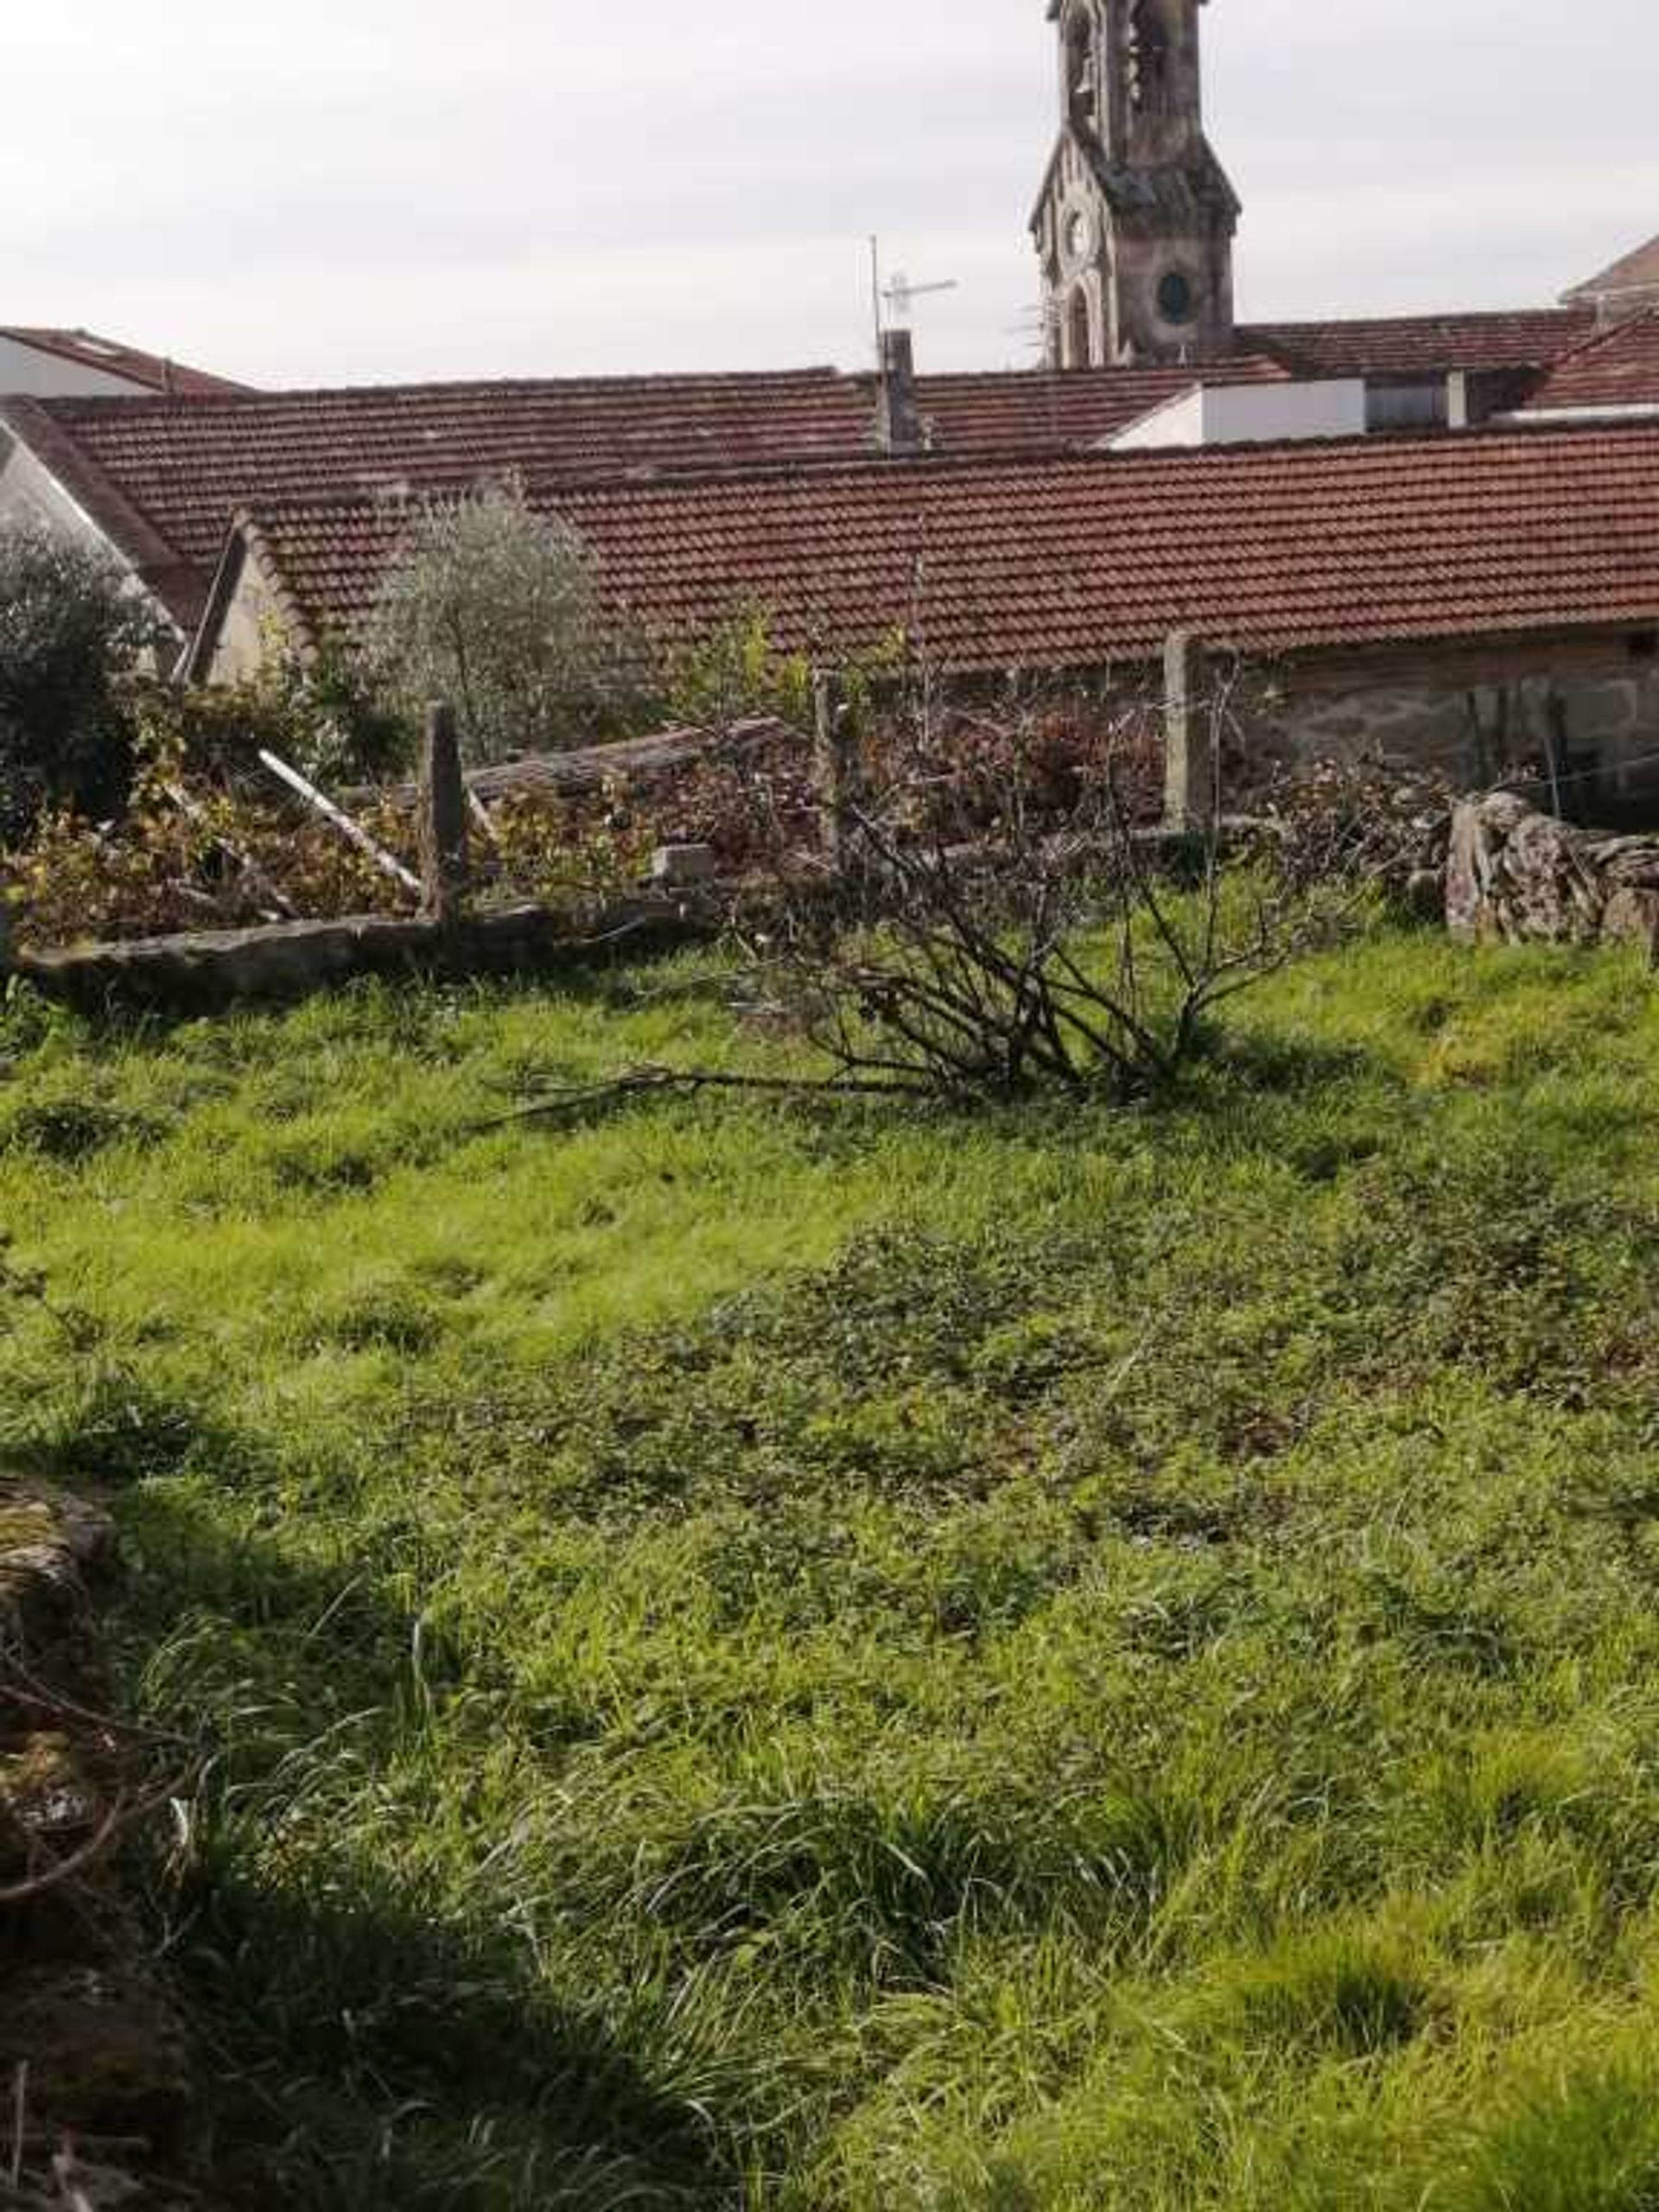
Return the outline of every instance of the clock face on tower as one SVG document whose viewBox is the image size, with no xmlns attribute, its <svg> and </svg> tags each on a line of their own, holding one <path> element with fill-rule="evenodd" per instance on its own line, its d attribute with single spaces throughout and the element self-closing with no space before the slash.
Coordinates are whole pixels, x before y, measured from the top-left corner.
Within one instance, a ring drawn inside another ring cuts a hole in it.
<svg viewBox="0 0 1659 2212">
<path fill-rule="evenodd" d="M 1096 244 L 1094 222 L 1087 209 L 1077 206 L 1069 211 L 1064 219 L 1063 233 L 1066 259 L 1074 266 L 1086 263 L 1093 257 Z"/>
</svg>

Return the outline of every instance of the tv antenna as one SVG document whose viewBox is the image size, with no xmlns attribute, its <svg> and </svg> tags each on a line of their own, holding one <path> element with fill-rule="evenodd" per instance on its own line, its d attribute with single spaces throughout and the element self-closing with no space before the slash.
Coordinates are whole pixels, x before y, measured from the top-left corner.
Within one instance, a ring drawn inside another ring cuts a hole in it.
<svg viewBox="0 0 1659 2212">
<path fill-rule="evenodd" d="M 896 271 L 883 283 L 880 238 L 873 235 L 869 240 L 872 302 L 878 359 L 880 356 L 882 334 L 889 329 L 907 328 L 912 322 L 917 301 L 956 291 L 962 288 L 956 279 L 916 284 L 903 272 Z"/>
</svg>

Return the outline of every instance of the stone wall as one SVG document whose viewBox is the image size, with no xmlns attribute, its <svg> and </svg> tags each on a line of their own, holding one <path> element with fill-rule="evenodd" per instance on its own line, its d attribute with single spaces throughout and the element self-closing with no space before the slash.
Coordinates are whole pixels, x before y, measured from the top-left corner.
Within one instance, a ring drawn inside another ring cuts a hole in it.
<svg viewBox="0 0 1659 2212">
<path fill-rule="evenodd" d="M 1454 816 L 1446 876 L 1446 920 L 1452 934 L 1465 943 L 1637 944 L 1652 956 L 1659 950 L 1659 837 L 1618 835 L 1583 829 L 1539 811 L 1510 791 L 1463 804 Z"/>
<path fill-rule="evenodd" d="M 45 994 L 95 1014 L 118 1007 L 181 1014 L 209 1014 L 243 1001 L 295 1001 L 362 977 L 465 976 L 570 973 L 607 958 L 646 955 L 706 939 L 715 927 L 691 893 L 639 895 L 582 921 L 567 913 L 531 906 L 486 912 L 448 925 L 416 918 L 370 917 L 79 946 L 15 956 L 15 973 Z"/>
<path fill-rule="evenodd" d="M 1341 687 L 1294 691 L 1251 715 L 1250 735 L 1300 765 L 1318 760 L 1357 760 L 1382 754 L 1443 772 L 1459 788 L 1483 789 L 1525 768 L 1556 760 L 1563 811 L 1574 819 L 1615 822 L 1630 816 L 1658 819 L 1659 664 L 1627 658 L 1602 666 L 1486 682 L 1459 682 L 1429 673 L 1420 683 L 1384 677 Z"/>
<path fill-rule="evenodd" d="M 159 1787 L 156 1760 L 136 1731 L 105 1721 L 94 1598 L 114 1566 L 114 1531 L 105 1515 L 68 1497 L 25 1484 L 0 1467 L 0 2081 L 5 2097 L 0 2202 L 20 2212 L 77 2206 L 176 2212 L 207 2200 L 162 2176 L 199 2170 L 207 2133 L 187 2023 L 156 1961 L 154 1939 L 124 1886 L 119 1851 L 135 1825 L 162 1821 L 167 1797 L 187 1790 L 176 1750 L 168 1747 Z"/>
</svg>

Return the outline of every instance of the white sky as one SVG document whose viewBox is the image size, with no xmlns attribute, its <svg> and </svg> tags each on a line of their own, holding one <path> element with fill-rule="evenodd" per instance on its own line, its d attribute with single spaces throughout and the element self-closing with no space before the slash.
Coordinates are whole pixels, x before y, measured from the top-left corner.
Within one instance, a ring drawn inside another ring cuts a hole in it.
<svg viewBox="0 0 1659 2212">
<path fill-rule="evenodd" d="M 963 286 L 919 311 L 919 358 L 932 369 L 1025 363 L 1037 286 L 1025 226 L 1055 130 L 1054 69 L 1043 0 L 272 0 L 258 10 L 217 0 L 65 0 L 9 10 L 0 181 L 0 321 L 80 324 L 263 384 L 864 362 L 870 347 L 865 236 L 880 231 L 891 266 Z M 1658 8 L 1643 0 L 1217 0 L 1206 14 L 1209 130 L 1247 205 L 1238 263 L 1241 315 L 1259 317 L 1541 303 L 1659 229 Z"/>
</svg>

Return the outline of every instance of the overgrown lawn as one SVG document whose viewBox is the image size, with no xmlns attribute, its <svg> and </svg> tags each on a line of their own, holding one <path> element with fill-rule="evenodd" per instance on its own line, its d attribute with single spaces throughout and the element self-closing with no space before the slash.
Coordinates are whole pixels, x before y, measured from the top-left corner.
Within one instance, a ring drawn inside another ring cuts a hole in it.
<svg viewBox="0 0 1659 2212">
<path fill-rule="evenodd" d="M 99 1034 L 23 1002 L 10 1015 L 0 1092 L 0 1223 L 101 1337 L 89 1354 L 30 1310 L 3 1345 L 4 1450 L 60 1477 L 113 1484 L 134 1564 L 119 1626 L 131 1705 L 212 1749 L 177 1894 L 156 1883 L 176 1956 L 242 2080 L 232 2110 L 284 2203 L 345 2212 L 695 2207 L 814 2212 L 1653 2212 L 1659 2193 L 1659 1008 L 1642 970 L 1619 957 L 1457 953 L 1425 937 L 1383 935 L 1270 985 L 1178 1101 L 1129 1115 L 1037 1107 L 970 1118 L 895 1108 L 658 1100 L 560 1127 L 490 1126 L 525 1090 L 651 1060 L 786 1064 L 728 1017 L 709 967 L 658 968 L 568 994 L 361 991 L 283 1016 Z"/>
</svg>

